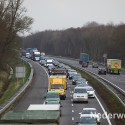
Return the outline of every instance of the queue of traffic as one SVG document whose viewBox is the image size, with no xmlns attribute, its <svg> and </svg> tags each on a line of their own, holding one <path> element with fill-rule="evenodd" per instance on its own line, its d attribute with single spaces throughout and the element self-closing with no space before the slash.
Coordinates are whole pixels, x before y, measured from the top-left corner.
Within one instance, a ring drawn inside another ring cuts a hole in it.
<svg viewBox="0 0 125 125">
<path fill-rule="evenodd" d="M 66 91 L 68 91 L 68 84 L 69 80 L 74 88 L 72 99 L 74 104 L 75 103 L 77 106 L 77 102 L 84 103 L 84 102 L 89 103 L 89 98 L 95 98 L 95 91 L 92 86 L 90 86 L 87 80 L 81 76 L 82 75 L 75 70 L 68 66 L 53 59 L 49 58 L 42 58 L 39 62 L 42 66 L 46 67 L 46 69 L 48 72 L 49 77 L 48 90 L 46 97 L 45 95 L 45 100 L 44 104 L 47 105 L 59 105 L 60 107 L 60 116 L 62 115 L 61 110 L 62 104 L 61 106 L 61 102 L 62 98 L 64 101 L 66 98 Z M 100 119 L 99 114 L 94 106 L 89 108 L 83 108 L 83 110 L 77 115 L 81 115 L 79 116 L 79 120 L 77 123 L 80 125 L 90 125 L 88 124 L 99 125 L 100 123 Z"/>
</svg>

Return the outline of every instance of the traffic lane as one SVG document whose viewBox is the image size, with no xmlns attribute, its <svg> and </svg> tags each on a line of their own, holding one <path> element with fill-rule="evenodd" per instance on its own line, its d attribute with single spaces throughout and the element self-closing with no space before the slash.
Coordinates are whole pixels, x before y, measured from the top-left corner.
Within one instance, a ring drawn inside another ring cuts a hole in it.
<svg viewBox="0 0 125 125">
<path fill-rule="evenodd" d="M 27 110 L 27 108 L 28 108 L 30 104 L 42 104 L 44 101 L 44 96 L 45 96 L 47 92 L 48 82 L 48 78 L 46 73 L 44 69 L 42 68 L 41 67 L 41 66 L 36 63 L 38 62 L 33 62 L 32 60 L 28 60 L 32 65 L 34 69 L 34 75 L 31 86 L 28 89 L 23 96 L 19 101 L 15 107 L 14 110 Z"/>
<path fill-rule="evenodd" d="M 106 79 L 116 85 L 120 88 L 124 90 L 125 92 L 125 85 L 124 87 L 125 79 L 125 75 L 121 75 L 123 74 L 119 75 L 107 74 L 105 75 L 99 75 L 102 77 Z M 60 59 L 58 60 L 63 61 L 66 63 L 69 63 L 70 64 L 78 67 L 84 69 L 88 70 L 96 74 L 98 74 L 98 69 L 96 68 L 92 68 L 91 65 L 87 68 L 83 68 L 79 63 L 78 61 L 74 60 Z"/>
<path fill-rule="evenodd" d="M 78 113 L 82 112 L 83 107 L 84 108 L 96 108 L 98 112 L 99 113 L 103 115 L 104 114 L 101 107 L 100 106 L 97 100 L 95 99 L 97 98 L 89 98 L 88 103 L 84 102 L 73 103 L 73 101 L 71 101 L 72 111 L 72 119 L 74 119 L 73 122 L 75 125 L 75 122 L 79 120 L 80 114 Z M 74 87 L 76 86 L 72 85 L 71 79 L 70 81 L 69 81 L 70 95 L 70 100 L 72 100 L 73 96 Z M 102 117 L 101 121 L 101 125 L 108 125 L 107 119 L 103 119 Z"/>
<path fill-rule="evenodd" d="M 69 88 L 67 85 L 66 95 L 66 99 L 65 100 L 61 100 L 61 106 L 62 104 L 61 110 L 61 114 L 62 114 L 60 118 L 60 122 L 59 125 L 75 125 L 72 120 L 72 114 L 71 110 L 72 112 L 71 101 L 70 95 Z"/>
<path fill-rule="evenodd" d="M 102 77 L 106 79 L 111 82 L 125 91 L 125 84 L 124 86 L 125 82 L 125 75 L 119 75 L 115 74 L 117 75 L 113 74 L 108 74 L 104 75 L 99 75 Z M 86 69 L 96 74 L 98 74 L 98 69 L 97 68 L 93 68 L 89 67 Z"/>
</svg>

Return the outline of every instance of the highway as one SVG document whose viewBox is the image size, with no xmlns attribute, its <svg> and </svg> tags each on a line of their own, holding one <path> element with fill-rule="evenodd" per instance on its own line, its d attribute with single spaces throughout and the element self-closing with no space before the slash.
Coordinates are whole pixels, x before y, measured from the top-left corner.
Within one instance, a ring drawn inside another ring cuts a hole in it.
<svg viewBox="0 0 125 125">
<path fill-rule="evenodd" d="M 125 82 L 125 72 L 121 72 L 121 74 L 119 75 L 108 74 L 106 75 L 99 75 L 102 77 L 113 83 L 113 84 L 117 86 L 124 91 L 125 91 L 125 84 L 124 86 Z M 79 63 L 78 61 L 69 59 L 70 60 L 66 59 L 64 59 L 54 58 L 64 62 L 68 64 L 70 64 L 74 66 L 76 66 L 82 68 L 83 68 L 80 64 Z M 92 67 L 90 64 L 88 68 L 84 68 L 84 69 L 86 69 L 96 74 L 98 74 L 98 69 L 96 68 L 92 68 Z"/>
<path fill-rule="evenodd" d="M 16 111 L 23 110 L 27 110 L 28 106 L 31 104 L 43 104 L 45 99 L 44 98 L 47 92 L 48 80 L 48 76 L 46 71 L 44 67 L 43 67 L 39 64 L 36 62 L 31 61 L 33 60 L 29 60 L 29 61 L 32 65 L 34 69 L 34 76 L 33 81 L 30 87 L 15 107 L 14 110 Z M 81 112 L 83 107 L 93 107 L 97 109 L 99 113 L 103 114 L 102 108 L 100 106 L 98 102 L 95 98 L 89 98 L 89 102 L 87 103 L 77 103 L 73 104 L 72 99 L 72 92 L 75 86 L 71 84 L 71 80 L 68 80 L 68 87 L 66 95 L 67 96 L 66 100 L 61 100 L 62 108 L 61 106 L 62 115 L 60 119 L 60 125 L 76 125 L 76 121 L 80 120 L 79 119 L 79 113 Z M 101 119 L 101 125 L 109 125 L 109 122 L 108 124 L 107 119 Z M 103 102 L 103 104 L 107 112 L 109 112 L 107 108 L 105 106 Z M 112 125 L 116 125 L 114 121 L 112 121 Z M 72 60 L 71 63 L 73 62 L 74 63 Z M 98 94 L 97 96 L 99 97 Z M 102 103 L 102 100 L 101 101 Z"/>
</svg>

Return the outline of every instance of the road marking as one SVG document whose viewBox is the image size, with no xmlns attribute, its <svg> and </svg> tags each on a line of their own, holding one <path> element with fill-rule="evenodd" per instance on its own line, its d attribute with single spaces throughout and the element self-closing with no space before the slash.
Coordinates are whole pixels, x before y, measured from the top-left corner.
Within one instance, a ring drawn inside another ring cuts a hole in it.
<svg viewBox="0 0 125 125">
<path fill-rule="evenodd" d="M 74 120 L 74 117 L 72 117 L 72 120 Z"/>
<path fill-rule="evenodd" d="M 71 111 L 74 112 L 74 110 Z"/>
<path fill-rule="evenodd" d="M 73 103 L 72 106 L 74 106 Z"/>
<path fill-rule="evenodd" d="M 104 108 L 97 96 L 95 94 L 96 99 L 101 107 L 104 113 L 109 124 L 110 125 L 112 125 L 110 120 L 105 109 Z"/>
</svg>

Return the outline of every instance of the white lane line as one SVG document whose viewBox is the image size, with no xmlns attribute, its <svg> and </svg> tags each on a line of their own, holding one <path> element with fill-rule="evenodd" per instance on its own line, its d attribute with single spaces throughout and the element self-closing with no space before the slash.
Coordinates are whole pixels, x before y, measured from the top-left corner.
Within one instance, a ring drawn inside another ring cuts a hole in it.
<svg viewBox="0 0 125 125">
<path fill-rule="evenodd" d="M 101 103 L 95 93 L 95 96 L 97 100 L 103 111 L 109 124 L 110 125 L 112 125 L 110 120 L 108 116 L 106 111 Z"/>
<path fill-rule="evenodd" d="M 74 117 L 72 117 L 72 120 L 74 120 Z"/>
<path fill-rule="evenodd" d="M 71 111 L 74 112 L 74 110 Z"/>
<path fill-rule="evenodd" d="M 73 103 L 72 106 L 74 106 Z"/>
<path fill-rule="evenodd" d="M 73 94 L 73 91 L 72 92 Z"/>
</svg>

